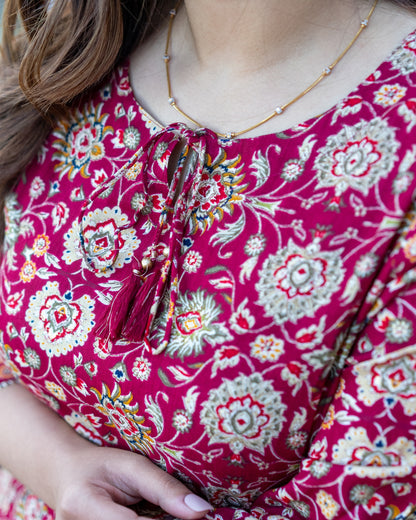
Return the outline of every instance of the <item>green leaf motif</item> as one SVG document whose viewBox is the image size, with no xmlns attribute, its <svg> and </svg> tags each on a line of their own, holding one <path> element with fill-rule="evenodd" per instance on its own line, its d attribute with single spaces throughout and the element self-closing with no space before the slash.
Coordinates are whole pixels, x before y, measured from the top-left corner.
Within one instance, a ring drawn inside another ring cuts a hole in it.
<svg viewBox="0 0 416 520">
<path fill-rule="evenodd" d="M 160 406 L 155 402 L 151 396 L 146 396 L 145 400 L 146 406 L 146 411 L 149 415 L 152 421 L 155 425 L 159 435 L 163 430 L 164 426 L 163 415 L 161 411 Z"/>
<path fill-rule="evenodd" d="M 159 377 L 164 385 L 168 387 L 174 387 L 175 385 L 171 383 L 168 377 L 160 367 L 158 370 L 158 373 Z"/>
<path fill-rule="evenodd" d="M 215 274 L 222 271 L 228 271 L 227 267 L 220 265 L 216 265 L 218 266 L 215 266 L 206 270 L 205 273 L 206 274 Z"/>
<path fill-rule="evenodd" d="M 232 241 L 240 235 L 245 225 L 245 217 L 243 213 L 237 221 L 224 226 L 224 228 L 219 231 L 211 237 L 210 242 L 214 246 L 219 244 L 228 243 Z"/>
<path fill-rule="evenodd" d="M 382 221 L 379 229 L 383 230 L 388 229 L 398 229 L 402 222 L 402 218 L 396 218 L 388 216 L 385 216 Z"/>
<path fill-rule="evenodd" d="M 183 462 L 183 451 L 175 449 L 171 449 L 165 446 L 162 447 L 162 448 L 165 453 L 169 455 L 173 458 L 179 462 Z"/>
<path fill-rule="evenodd" d="M 256 188 L 260 187 L 266 182 L 270 175 L 270 167 L 268 159 L 259 151 L 253 155 L 253 159 L 250 168 L 255 170 L 254 174 L 256 178 Z"/>
<path fill-rule="evenodd" d="M 256 208 L 265 211 L 270 214 L 270 215 L 275 216 L 277 210 L 279 209 L 280 205 L 280 201 L 270 202 L 265 202 L 257 198 L 253 198 L 252 200 L 251 198 L 251 204 L 253 208 Z"/>
</svg>

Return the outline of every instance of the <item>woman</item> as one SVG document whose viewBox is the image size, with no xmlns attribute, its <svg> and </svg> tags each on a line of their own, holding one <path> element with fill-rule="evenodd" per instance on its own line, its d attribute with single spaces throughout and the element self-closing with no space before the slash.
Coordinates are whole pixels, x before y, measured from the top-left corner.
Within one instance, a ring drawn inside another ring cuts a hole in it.
<svg viewBox="0 0 416 520">
<path fill-rule="evenodd" d="M 415 14 L 400 2 L 273 0 L 190 0 L 178 7 L 162 2 L 20 2 L 27 42 L 16 41 L 9 32 L 18 1 L 6 4 L 5 61 L 0 109 L 2 114 L 1 159 L 6 228 L 1 273 L 2 388 L 0 394 L 1 518 L 121 519 L 167 515 L 186 519 L 215 518 L 404 519 L 415 511 L 415 446 L 416 382 L 414 279 L 416 231 L 413 198 L 415 188 L 416 56 Z M 18 67 L 23 96 L 15 85 Z"/>
</svg>

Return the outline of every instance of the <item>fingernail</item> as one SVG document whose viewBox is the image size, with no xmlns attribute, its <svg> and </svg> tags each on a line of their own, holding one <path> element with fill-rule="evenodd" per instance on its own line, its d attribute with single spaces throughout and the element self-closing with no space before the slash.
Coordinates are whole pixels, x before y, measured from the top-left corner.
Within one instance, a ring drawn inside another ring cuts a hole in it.
<svg viewBox="0 0 416 520">
<path fill-rule="evenodd" d="M 210 504 L 200 497 L 196 495 L 192 494 L 190 494 L 185 496 L 184 501 L 187 506 L 192 510 L 196 512 L 200 512 L 210 510 L 214 509 L 213 508 Z"/>
</svg>

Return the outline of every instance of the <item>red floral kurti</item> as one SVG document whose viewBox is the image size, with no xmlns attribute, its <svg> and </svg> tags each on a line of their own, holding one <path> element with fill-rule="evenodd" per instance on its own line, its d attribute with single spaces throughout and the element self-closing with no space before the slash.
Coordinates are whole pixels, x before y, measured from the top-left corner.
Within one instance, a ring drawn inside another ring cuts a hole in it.
<svg viewBox="0 0 416 520">
<path fill-rule="evenodd" d="M 191 131 L 179 123 L 163 129 L 144 112 L 132 95 L 126 66 L 116 70 L 112 82 L 55 128 L 6 204 L 6 251 L 1 264 L 1 352 L 3 380 L 17 379 L 82 435 L 93 442 L 143 453 L 217 507 L 208 517 L 215 520 L 248 519 L 406 519 L 416 505 L 416 209 L 414 205 L 416 161 L 416 34 L 412 34 L 365 82 L 326 114 L 279 134 L 231 140 L 220 139 L 210 130 Z M 0 518 L 53 519 L 53 512 L 3 470 L 0 474 Z"/>
</svg>

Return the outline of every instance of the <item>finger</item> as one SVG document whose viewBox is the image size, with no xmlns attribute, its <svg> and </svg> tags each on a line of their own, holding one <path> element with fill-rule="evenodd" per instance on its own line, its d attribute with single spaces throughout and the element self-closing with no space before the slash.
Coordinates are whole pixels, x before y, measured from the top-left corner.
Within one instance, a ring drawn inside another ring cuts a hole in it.
<svg viewBox="0 0 416 520">
<path fill-rule="evenodd" d="M 189 489 L 177 479 L 161 469 L 154 464 L 148 459 L 140 455 L 135 455 L 133 471 L 129 472 L 128 484 L 129 488 L 129 494 L 141 497 L 154 504 L 159 506 L 165 511 L 173 516 L 187 520 L 191 520 L 202 518 L 206 512 L 213 509 L 211 505 L 200 497 L 191 493 Z"/>
<path fill-rule="evenodd" d="M 55 520 L 138 520 L 138 517 L 134 511 L 115 502 L 107 495 L 102 494 L 101 489 L 98 495 L 90 493 L 88 501 L 81 500 L 60 508 L 56 513 Z M 142 520 L 151 520 L 143 517 Z"/>
</svg>

